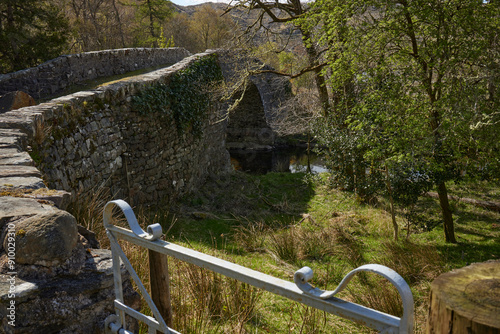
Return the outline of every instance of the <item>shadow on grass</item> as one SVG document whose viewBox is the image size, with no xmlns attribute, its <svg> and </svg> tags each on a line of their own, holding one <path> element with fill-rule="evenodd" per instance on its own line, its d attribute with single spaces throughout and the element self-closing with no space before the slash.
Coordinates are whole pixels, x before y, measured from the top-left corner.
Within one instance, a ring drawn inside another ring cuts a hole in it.
<svg viewBox="0 0 500 334">
<path fill-rule="evenodd" d="M 249 175 L 239 172 L 235 172 L 226 176 L 209 178 L 205 184 L 194 193 L 182 199 L 174 211 L 178 218 L 176 223 L 169 231 L 167 239 L 172 241 L 179 240 L 189 243 L 200 243 L 205 246 L 228 250 L 237 253 L 243 252 L 237 245 L 230 245 L 234 242 L 231 237 L 235 227 L 248 225 L 256 221 L 262 221 L 266 226 L 281 228 L 296 223 L 307 210 L 309 201 L 315 193 L 311 184 L 304 181 L 305 173 L 270 173 L 263 175 Z M 164 230 L 170 227 L 164 225 Z"/>
<path fill-rule="evenodd" d="M 455 244 L 450 244 L 443 241 L 436 243 L 436 247 L 445 259 L 446 263 L 449 268 L 459 268 L 477 262 L 483 262 L 492 259 L 500 259 L 500 227 L 497 222 L 500 222 L 500 214 L 483 209 L 474 208 L 471 206 L 466 206 L 456 211 L 454 215 L 455 221 L 455 235 L 458 242 Z"/>
<path fill-rule="evenodd" d="M 465 226 L 458 226 L 454 229 L 456 233 L 466 235 L 471 235 L 482 238 L 482 240 L 480 241 L 486 242 L 491 240 L 498 239 L 493 236 L 488 234 L 484 232 L 483 233 L 479 232 L 476 228 L 472 228 Z M 458 235 L 459 239 L 462 236 Z"/>
<path fill-rule="evenodd" d="M 479 244 L 472 242 L 460 241 L 456 244 L 444 244 L 436 246 L 437 249 L 444 258 L 446 263 L 449 268 L 458 268 L 469 265 L 469 264 L 479 262 L 484 262 L 488 260 L 499 259 L 500 255 L 500 246 L 498 242 L 495 244 Z"/>
</svg>

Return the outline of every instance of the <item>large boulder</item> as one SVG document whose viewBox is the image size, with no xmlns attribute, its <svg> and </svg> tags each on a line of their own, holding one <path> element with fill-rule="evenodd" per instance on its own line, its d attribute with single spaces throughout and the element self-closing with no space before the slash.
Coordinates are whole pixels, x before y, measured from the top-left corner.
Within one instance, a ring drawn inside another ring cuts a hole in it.
<svg viewBox="0 0 500 334">
<path fill-rule="evenodd" d="M 16 224 L 14 228 L 16 248 L 16 263 L 21 264 L 30 264 L 48 266 L 55 266 L 63 264 L 71 255 L 78 241 L 78 229 L 76 219 L 66 211 L 59 210 L 54 212 L 39 214 L 24 220 Z M 4 249 L 7 249 L 6 244 L 9 239 L 5 237 L 4 244 Z"/>
<path fill-rule="evenodd" d="M 22 91 L 13 91 L 0 96 L 0 113 L 3 113 L 9 111 L 18 109 L 29 106 L 32 106 L 36 104 L 35 100 L 28 94 Z"/>
</svg>

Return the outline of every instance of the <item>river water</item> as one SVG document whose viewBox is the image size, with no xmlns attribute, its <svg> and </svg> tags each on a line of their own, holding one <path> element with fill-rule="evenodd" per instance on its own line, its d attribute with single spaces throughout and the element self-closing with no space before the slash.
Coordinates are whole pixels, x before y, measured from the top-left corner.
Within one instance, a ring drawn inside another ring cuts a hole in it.
<svg viewBox="0 0 500 334">
<path fill-rule="evenodd" d="M 307 153 L 305 149 L 299 148 L 291 149 L 278 149 L 266 151 L 254 150 L 230 150 L 231 162 L 234 169 L 255 174 L 264 174 L 270 172 L 290 172 L 294 173 L 307 171 Z M 310 161 L 311 171 L 314 173 L 326 172 L 327 170 L 322 160 L 316 154 L 310 153 Z"/>
</svg>

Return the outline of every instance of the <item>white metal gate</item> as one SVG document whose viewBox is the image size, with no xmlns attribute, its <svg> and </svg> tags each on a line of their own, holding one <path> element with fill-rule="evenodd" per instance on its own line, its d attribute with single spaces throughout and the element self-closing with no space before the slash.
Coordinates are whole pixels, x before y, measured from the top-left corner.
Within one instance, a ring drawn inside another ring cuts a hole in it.
<svg viewBox="0 0 500 334">
<path fill-rule="evenodd" d="M 125 314 L 130 316 L 146 324 L 149 329 L 149 333 L 156 333 L 156 330 L 165 333 L 179 333 L 168 327 L 143 284 L 118 243 L 118 239 L 125 240 L 148 249 L 210 270 L 253 286 L 315 308 L 353 321 L 365 325 L 382 333 L 397 334 L 413 334 L 414 305 L 412 293 L 408 285 L 400 275 L 388 267 L 376 264 L 367 264 L 353 270 L 345 276 L 337 288 L 333 291 L 325 291 L 312 287 L 308 282 L 313 276 L 313 271 L 306 266 L 295 273 L 293 282 L 286 281 L 224 260 L 171 243 L 159 239 L 162 235 L 162 227 L 158 224 L 149 225 L 146 233 L 139 225 L 131 207 L 124 200 L 115 200 L 107 203 L 104 209 L 103 220 L 111 244 L 116 298 L 114 302 L 116 313 L 108 317 L 105 324 L 107 333 L 129 334 L 125 326 Z M 378 274 L 389 280 L 397 289 L 401 297 L 404 309 L 403 316 L 399 318 L 364 306 L 336 298 L 335 295 L 346 287 L 353 275 L 361 271 L 366 271 Z M 124 304 L 122 282 L 120 267 L 121 260 L 137 285 L 142 295 L 149 305 L 154 317 L 145 315 L 129 307 Z M 112 225 L 112 209 L 117 206 L 124 214 L 131 230 Z"/>
</svg>

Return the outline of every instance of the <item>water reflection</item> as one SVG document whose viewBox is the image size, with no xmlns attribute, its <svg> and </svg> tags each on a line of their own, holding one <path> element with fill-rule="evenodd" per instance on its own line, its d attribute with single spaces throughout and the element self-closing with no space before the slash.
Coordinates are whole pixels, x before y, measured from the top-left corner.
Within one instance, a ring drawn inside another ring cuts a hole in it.
<svg viewBox="0 0 500 334">
<path fill-rule="evenodd" d="M 234 169 L 255 174 L 264 174 L 268 172 L 290 172 L 294 173 L 307 171 L 307 154 L 305 149 L 277 149 L 269 151 L 249 150 L 229 150 L 232 165 Z M 319 173 L 327 171 L 321 159 L 311 152 L 310 159 L 310 165 L 312 173 Z"/>
</svg>

